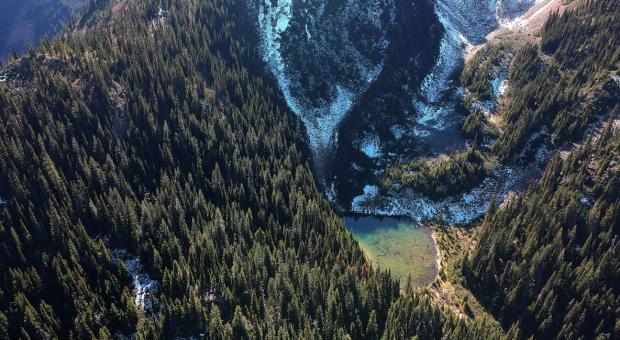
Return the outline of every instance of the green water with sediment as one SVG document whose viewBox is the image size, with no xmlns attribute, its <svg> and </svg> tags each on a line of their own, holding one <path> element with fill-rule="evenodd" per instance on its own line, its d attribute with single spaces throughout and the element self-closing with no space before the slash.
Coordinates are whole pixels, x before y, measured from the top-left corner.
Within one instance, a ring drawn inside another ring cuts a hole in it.
<svg viewBox="0 0 620 340">
<path fill-rule="evenodd" d="M 437 252 L 432 238 L 430 229 L 419 226 L 415 223 L 405 219 L 386 217 L 363 216 L 361 217 L 344 217 L 343 219 L 348 228 L 353 234 L 372 263 L 383 269 L 389 269 L 393 276 L 401 280 L 401 284 L 405 284 L 408 276 L 411 275 L 412 283 L 416 286 L 425 286 L 431 283 L 437 274 L 436 260 Z"/>
</svg>

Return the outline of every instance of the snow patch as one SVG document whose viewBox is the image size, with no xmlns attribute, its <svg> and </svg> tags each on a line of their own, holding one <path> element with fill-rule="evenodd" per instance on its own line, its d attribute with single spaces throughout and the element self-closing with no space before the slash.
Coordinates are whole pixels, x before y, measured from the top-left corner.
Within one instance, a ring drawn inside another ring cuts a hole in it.
<svg viewBox="0 0 620 340">
<path fill-rule="evenodd" d="M 376 186 L 366 186 L 362 195 L 356 196 L 352 202 L 352 211 L 360 213 L 389 216 L 407 216 L 416 221 L 426 221 L 441 218 L 444 222 L 452 224 L 460 224 L 467 223 L 483 215 L 488 209 L 493 198 L 496 204 L 500 204 L 508 194 L 519 182 L 532 176 L 531 169 L 527 168 L 514 168 L 504 167 L 495 171 L 494 176 L 488 178 L 481 184 L 469 192 L 437 201 L 432 200 L 412 190 L 405 190 L 399 193 L 392 192 L 379 196 Z"/>
<path fill-rule="evenodd" d="M 413 100 L 413 105 L 419 114 L 414 121 L 420 126 L 421 137 L 427 136 L 425 128 L 438 129 L 444 128 L 443 121 L 455 113 L 455 103 L 441 99 L 451 94 L 456 94 L 458 90 L 450 80 L 461 64 L 464 54 L 475 45 L 484 42 L 486 36 L 501 25 L 507 25 L 518 21 L 522 15 L 534 4 L 536 0 L 440 0 L 436 2 L 435 12 L 445 31 L 436 62 L 430 73 L 424 79 L 417 95 Z M 499 98 L 506 89 L 506 76 L 505 72 L 500 72 L 499 77 L 492 82 L 495 98 Z M 493 111 L 496 103 L 478 103 L 487 112 Z"/>
<path fill-rule="evenodd" d="M 332 203 L 336 202 L 337 193 L 335 188 L 335 184 L 336 183 L 332 182 L 327 190 L 325 191 L 328 201 Z"/>
<path fill-rule="evenodd" d="M 507 87 L 507 81 L 506 77 L 508 72 L 502 71 L 498 76 L 491 81 L 491 85 L 492 91 L 494 98 L 499 98 L 504 94 L 505 90 Z"/>
<path fill-rule="evenodd" d="M 352 211 L 356 211 L 360 212 L 364 210 L 363 206 L 370 200 L 374 198 L 378 195 L 379 191 L 377 186 L 370 185 L 366 185 L 363 189 L 363 194 L 358 196 L 354 197 L 352 201 Z"/>
<path fill-rule="evenodd" d="M 161 6 L 160 6 L 155 16 L 152 20 L 153 27 L 159 24 L 162 24 L 166 22 L 168 14 L 168 11 L 163 9 Z"/>
<path fill-rule="evenodd" d="M 436 129 L 440 130 L 444 128 L 444 123 L 450 116 L 454 114 L 455 106 L 448 102 L 428 104 L 422 101 L 414 100 L 412 104 L 418 113 L 415 120 L 416 124 L 420 127 L 415 128 L 416 134 L 419 137 L 425 137 L 431 134 L 429 130 Z"/>
<path fill-rule="evenodd" d="M 588 207 L 591 207 L 593 204 L 594 200 L 593 198 L 585 194 L 581 196 L 580 201 L 582 204 Z"/>
<path fill-rule="evenodd" d="M 394 125 L 389 127 L 391 133 L 392 133 L 396 140 L 400 140 L 403 136 L 405 133 L 405 131 L 403 127 L 399 125 Z"/>
<path fill-rule="evenodd" d="M 448 115 L 454 115 L 455 105 L 441 100 L 442 94 L 455 90 L 450 79 L 461 63 L 465 50 L 472 45 L 467 37 L 468 33 L 475 36 L 474 31 L 465 22 L 467 18 L 464 13 L 467 13 L 465 9 L 457 6 L 465 6 L 464 2 L 457 0 L 443 0 L 436 3 L 435 12 L 445 32 L 440 43 L 439 55 L 434 66 L 431 71 L 423 80 L 418 94 L 412 101 L 413 106 L 418 112 L 415 122 L 422 127 L 420 137 L 425 137 L 429 134 L 422 132 L 427 128 L 439 129 L 443 128 L 443 122 Z M 454 11 L 455 5 L 458 10 Z"/>
<path fill-rule="evenodd" d="M 154 298 L 147 299 L 147 296 L 155 292 L 157 288 L 157 281 L 151 279 L 149 275 L 145 272 L 140 260 L 139 257 L 130 255 L 125 249 L 117 249 L 112 251 L 113 258 L 117 263 L 121 261 L 124 263 L 133 280 L 134 288 L 134 302 L 142 310 L 150 309 L 152 307 L 151 302 Z"/>
<path fill-rule="evenodd" d="M 378 137 L 377 136 L 374 136 L 364 139 L 360 145 L 360 151 L 361 151 L 367 156 L 372 159 L 377 158 L 382 156 L 382 154 L 380 150 L 380 141 Z"/>
<path fill-rule="evenodd" d="M 501 63 L 494 72 L 496 72 L 496 76 L 489 83 L 491 90 L 492 98 L 488 100 L 478 100 L 474 101 L 471 105 L 474 109 L 477 108 L 481 109 L 484 113 L 488 115 L 496 111 L 497 107 L 498 101 L 504 94 L 508 86 L 507 75 L 508 77 L 509 58 L 504 58 Z"/>
</svg>

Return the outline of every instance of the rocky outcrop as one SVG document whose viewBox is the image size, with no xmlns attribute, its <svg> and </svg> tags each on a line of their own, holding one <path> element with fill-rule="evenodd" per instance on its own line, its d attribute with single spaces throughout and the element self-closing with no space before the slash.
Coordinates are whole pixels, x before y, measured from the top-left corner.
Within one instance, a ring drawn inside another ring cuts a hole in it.
<svg viewBox="0 0 620 340">
<path fill-rule="evenodd" d="M 41 38 L 48 36 L 52 36 L 61 30 L 71 17 L 86 1 L 82 0 L 4 0 L 0 2 L 0 60 L 5 61 L 10 53 L 14 50 L 17 54 L 21 54 L 28 46 L 36 46 Z"/>
</svg>

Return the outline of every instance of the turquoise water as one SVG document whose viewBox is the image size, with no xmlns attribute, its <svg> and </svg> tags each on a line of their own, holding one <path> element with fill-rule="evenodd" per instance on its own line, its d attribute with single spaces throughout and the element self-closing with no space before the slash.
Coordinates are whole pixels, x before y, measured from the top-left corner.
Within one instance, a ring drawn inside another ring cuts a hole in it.
<svg viewBox="0 0 620 340">
<path fill-rule="evenodd" d="M 418 226 L 417 224 L 406 219 L 387 217 L 361 216 L 363 217 L 344 217 L 343 219 L 348 228 L 356 238 L 366 255 L 373 264 L 383 269 L 387 269 L 404 284 L 410 274 L 414 286 L 425 286 L 431 283 L 437 274 L 436 261 L 437 252 L 432 238 L 430 229 Z"/>
</svg>

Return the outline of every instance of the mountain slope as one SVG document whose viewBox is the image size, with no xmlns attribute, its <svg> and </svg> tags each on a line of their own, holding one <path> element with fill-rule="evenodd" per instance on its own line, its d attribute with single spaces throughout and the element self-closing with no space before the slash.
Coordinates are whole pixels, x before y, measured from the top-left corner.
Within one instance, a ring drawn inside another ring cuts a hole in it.
<svg viewBox="0 0 620 340">
<path fill-rule="evenodd" d="M 618 235 L 620 231 L 620 127 L 617 119 L 597 139 L 589 141 L 570 155 L 566 160 L 556 157 L 548 166 L 540 182 L 504 208 L 490 214 L 484 219 L 482 235 L 476 250 L 465 263 L 463 269 L 467 284 L 479 298 L 517 338 L 594 338 L 599 335 L 614 338 L 620 336 L 617 321 L 620 310 L 620 291 L 618 287 L 620 268 Z"/>
<path fill-rule="evenodd" d="M 86 1 L 84 0 L 10 0 L 6 0 L 0 3 L 0 60 L 5 61 L 9 55 L 15 50 L 20 55 L 27 47 L 38 46 L 39 40 L 45 37 L 51 37 L 62 29 L 64 26 Z"/>
<path fill-rule="evenodd" d="M 620 338 L 620 329 L 617 321 L 620 314 L 620 292 L 618 285 L 620 270 L 618 236 L 620 232 L 620 83 L 618 79 L 619 46 L 620 32 L 617 19 L 620 14 L 619 2 L 590 1 L 561 15 L 552 14 L 544 26 L 539 47 L 529 45 L 517 52 L 510 67 L 509 88 L 499 109 L 507 123 L 493 149 L 505 160 L 513 158 L 525 161 L 540 149 L 547 147 L 556 148 L 567 141 L 577 141 L 586 136 L 581 145 L 573 144 L 560 152 L 548 164 L 541 179 L 516 199 L 505 201 L 500 209 L 492 208 L 482 221 L 480 241 L 471 255 L 465 259 L 462 268 L 466 284 L 508 331 L 508 337 L 522 339 L 533 338 Z"/>
<path fill-rule="evenodd" d="M 0 239 L 0 339 L 55 338 L 181 338 L 258 339 L 269 338 L 470 339 L 574 337 L 618 336 L 618 191 L 619 135 L 613 122 L 595 139 L 574 150 L 567 160 L 553 159 L 541 181 L 505 209 L 491 209 L 483 223 L 483 236 L 463 268 L 465 282 L 509 333 L 505 334 L 485 320 L 461 318 L 434 304 L 424 291 L 414 291 L 368 263 L 358 245 L 319 190 L 310 167 L 312 152 L 302 122 L 290 109 L 257 52 L 262 38 L 254 1 L 149 0 L 109 2 L 102 0 L 91 3 L 74 31 L 19 58 L 0 70 Z M 504 114 L 528 129 L 506 131 L 507 159 L 518 151 L 516 139 L 529 137 L 539 125 L 568 140 L 595 117 L 617 115 L 617 45 L 603 43 L 617 40 L 615 3 L 600 0 L 563 17 L 554 16 L 544 30 L 541 48 L 530 46 L 517 53 L 511 72 L 513 87 L 535 92 L 531 98 L 512 92 L 515 108 L 524 103 L 538 110 L 540 103 L 555 102 L 565 90 L 585 92 L 584 112 L 570 100 L 566 110 L 529 111 L 516 109 Z M 441 47 L 441 29 L 428 3 L 393 2 L 403 10 L 388 34 L 396 38 L 385 62 L 402 62 L 405 68 L 387 67 L 368 90 L 372 94 L 395 78 L 395 88 L 407 82 L 423 83 L 423 70 L 433 68 L 433 57 Z M 423 173 L 409 184 L 434 186 L 428 195 L 444 195 L 460 184 L 475 185 L 486 159 L 471 149 L 448 166 L 409 165 Z M 541 59 L 570 86 L 545 93 L 545 79 L 532 80 Z M 354 148 L 370 157 L 382 151 L 380 134 L 357 141 L 350 136 L 342 152 Z M 293 33 L 310 38 L 319 28 L 292 19 Z M 354 130 L 399 134 L 384 122 Z M 335 15 L 324 23 L 335 27 L 348 19 Z M 345 1 L 327 1 L 335 8 L 358 8 Z M 367 122 L 373 116 L 353 113 L 349 119 Z M 363 110 L 373 111 L 375 101 L 360 101 Z M 287 21 L 279 17 L 268 23 L 277 29 Z M 400 105 L 399 99 L 388 95 L 379 97 Z M 473 201 L 474 216 L 482 208 Z M 494 152 L 505 150 L 500 141 Z M 422 30 L 407 30 L 409 24 Z"/>
<path fill-rule="evenodd" d="M 527 155 L 535 153 L 542 143 L 558 148 L 568 141 L 574 141 L 584 136 L 590 124 L 596 123 L 620 102 L 617 77 L 620 67 L 620 24 L 617 19 L 620 14 L 620 3 L 616 1 L 592 1 L 560 16 L 556 14 L 551 15 L 541 31 L 541 41 L 539 46 L 529 45 L 517 52 L 508 77 L 509 86 L 499 112 L 505 125 L 510 128 L 500 135 L 493 147 L 496 154 L 505 161 L 518 157 L 520 153 Z"/>
<path fill-rule="evenodd" d="M 354 239 L 317 189 L 308 164 L 309 152 L 304 143 L 303 129 L 276 94 L 276 88 L 265 80 L 258 55 L 254 55 L 254 27 L 244 4 L 227 1 L 139 1 L 125 7 L 111 25 L 94 25 L 42 46 L 4 68 L 7 79 L 0 88 L 0 150 L 0 338 L 164 338 L 361 338 L 440 337 L 458 333 L 486 339 L 497 331 L 483 323 L 462 321 L 426 299 L 407 290 L 401 298 L 400 284 L 387 273 L 370 268 Z M 108 14 L 94 11 L 93 18 L 103 18 Z"/>
</svg>

